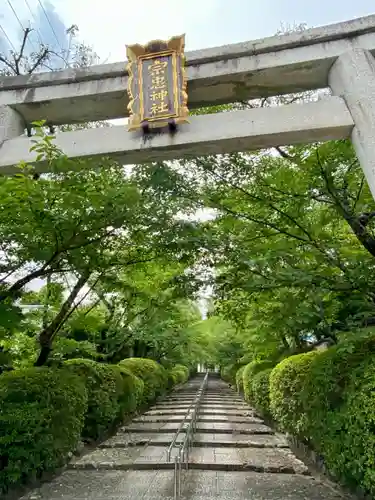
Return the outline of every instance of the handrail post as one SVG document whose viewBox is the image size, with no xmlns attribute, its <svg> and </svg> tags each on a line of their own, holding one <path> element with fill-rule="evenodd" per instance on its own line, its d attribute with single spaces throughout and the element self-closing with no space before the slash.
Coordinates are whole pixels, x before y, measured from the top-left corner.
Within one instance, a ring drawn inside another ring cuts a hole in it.
<svg viewBox="0 0 375 500">
<path fill-rule="evenodd" d="M 180 449 L 179 455 L 179 459 L 178 461 L 179 465 L 178 476 L 178 498 L 180 498 L 181 494 L 181 451 Z"/>
<path fill-rule="evenodd" d="M 183 462 L 186 470 L 188 470 L 189 462 L 190 450 L 193 446 L 194 436 L 197 426 L 197 421 L 199 414 L 199 409 L 204 392 L 208 382 L 208 371 L 207 371 L 203 381 L 197 392 L 193 401 L 188 408 L 184 418 L 177 430 L 167 451 L 167 461 L 169 462 L 171 458 L 171 453 L 173 448 L 176 444 L 177 438 L 182 431 L 183 427 L 189 416 L 191 417 L 185 429 L 185 434 L 183 440 L 178 446 L 178 452 L 174 459 L 174 500 L 180 499 L 181 493 L 181 485 L 182 463 Z"/>
<path fill-rule="evenodd" d="M 208 375 L 208 371 L 205 377 L 194 398 L 194 399 L 188 408 L 183 420 L 177 430 L 166 453 L 168 463 L 171 459 L 171 454 L 172 450 L 176 443 L 177 439 L 183 428 L 183 427 L 187 420 L 189 415 L 193 408 L 194 407 L 195 408 L 201 397 L 202 392 L 204 389 L 207 379 Z"/>
<path fill-rule="evenodd" d="M 178 477 L 177 468 L 177 457 L 176 455 L 174 462 L 174 500 L 178 499 L 177 498 L 177 475 Z"/>
</svg>

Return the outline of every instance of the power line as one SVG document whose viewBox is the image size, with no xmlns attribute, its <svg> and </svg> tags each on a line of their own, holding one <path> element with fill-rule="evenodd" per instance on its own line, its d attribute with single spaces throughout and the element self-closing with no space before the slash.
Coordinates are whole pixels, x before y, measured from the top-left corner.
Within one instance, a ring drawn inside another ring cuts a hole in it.
<svg viewBox="0 0 375 500">
<path fill-rule="evenodd" d="M 59 47 L 61 51 L 62 53 L 63 51 L 63 50 L 60 44 L 57 36 L 55 31 L 49 18 L 41 1 L 42 0 L 38 0 L 38 2 L 43 11 L 44 14 L 51 29 L 54 35 Z"/>
<path fill-rule="evenodd" d="M 10 0 L 7 0 L 8 4 L 17 20 L 24 34 L 25 34 L 26 31 L 20 19 L 17 14 L 17 13 L 12 4 Z M 35 51 L 35 47 L 31 40 L 29 38 L 29 44 L 30 42 L 32 46 Z"/>
<path fill-rule="evenodd" d="M 0 28 L 4 34 L 5 36 L 5 37 L 13 49 L 15 53 L 17 52 L 15 48 L 15 47 L 10 39 L 7 34 L 5 30 L 0 23 Z"/>
<path fill-rule="evenodd" d="M 20 25 L 22 30 L 24 31 L 24 28 L 14 8 L 11 2 L 9 1 L 11 0 L 7 0 L 8 4 L 10 7 L 17 20 Z"/>
<path fill-rule="evenodd" d="M 37 33 L 40 45 L 44 45 L 40 32 L 37 26 L 37 22 L 34 14 L 32 10 L 28 1 L 29 0 L 25 0 L 26 5 L 33 19 L 35 24 L 35 28 L 34 28 Z"/>
</svg>

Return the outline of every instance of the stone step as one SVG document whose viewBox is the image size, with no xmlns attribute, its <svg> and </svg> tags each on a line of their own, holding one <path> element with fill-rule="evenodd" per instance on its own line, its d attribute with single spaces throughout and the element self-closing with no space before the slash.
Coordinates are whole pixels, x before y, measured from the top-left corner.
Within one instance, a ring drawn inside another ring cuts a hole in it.
<svg viewBox="0 0 375 500">
<path fill-rule="evenodd" d="M 338 500 L 343 498 L 339 492 L 310 476 L 295 474 L 277 474 L 261 473 L 246 471 L 247 472 L 198 471 L 192 470 L 186 474 L 182 492 L 182 500 L 253 500 Z"/>
<path fill-rule="evenodd" d="M 182 470 L 182 500 L 337 500 L 344 497 L 339 492 L 308 476 L 307 468 L 291 453 L 285 437 L 273 431 L 254 416 L 254 411 L 226 383 L 217 380 L 210 381 L 203 397 L 197 431 L 194 436 L 194 447 L 190 450 L 189 470 Z M 45 483 L 38 489 L 23 497 L 23 500 L 164 500 L 174 498 L 174 464 L 166 461 L 166 452 L 203 379 L 199 378 L 174 393 L 166 400 L 159 402 L 142 417 L 138 417 L 129 425 L 125 426 L 115 435 L 84 455 L 73 459 L 64 472 L 50 483 Z M 183 431 L 177 438 L 177 446 L 173 448 L 172 460 L 179 444 L 184 438 Z"/>
<path fill-rule="evenodd" d="M 338 500 L 343 498 L 339 492 L 315 479 L 309 476 L 294 474 L 275 474 L 251 472 L 231 472 L 190 470 L 182 474 L 182 500 L 242 500 L 246 499 L 267 500 Z M 174 472 L 170 470 L 125 471 L 121 470 L 66 470 L 63 474 L 24 496 L 22 500 L 31 500 L 35 498 L 42 500 L 86 500 L 90 499 L 101 500 L 159 500 L 174 499 Z"/>
<path fill-rule="evenodd" d="M 274 434 L 273 430 L 265 425 L 253 423 L 244 424 L 230 423 L 210 423 L 198 422 L 197 425 L 196 432 L 201 433 L 211 433 L 215 432 L 229 434 L 233 434 L 237 433 L 242 434 Z M 121 432 L 144 432 L 151 433 L 155 432 L 164 433 L 169 433 L 177 431 L 179 426 L 179 422 L 165 423 L 155 423 L 146 422 L 142 423 L 135 423 L 121 428 Z"/>
<path fill-rule="evenodd" d="M 227 410 L 229 411 L 221 410 L 209 410 L 200 408 L 200 415 L 214 415 L 225 416 L 225 415 L 232 416 L 246 417 L 244 416 L 255 417 L 255 412 L 251 410 L 244 410 L 240 411 L 236 410 Z M 154 415 L 158 416 L 163 415 L 186 415 L 186 409 L 171 410 L 167 409 L 165 410 L 151 410 L 147 411 L 144 415 Z"/>
<path fill-rule="evenodd" d="M 226 390 L 211 390 L 208 388 L 206 388 L 204 392 L 206 394 L 214 396 L 219 396 L 226 395 L 230 396 L 237 395 L 239 394 L 235 391 L 230 389 Z"/>
<path fill-rule="evenodd" d="M 276 447 L 287 448 L 288 446 L 286 439 L 280 436 L 272 435 L 254 435 L 207 433 L 196 433 L 194 437 L 193 445 L 199 447 L 252 447 L 256 448 L 263 447 L 268 447 L 272 448 Z M 164 446 L 168 447 L 175 437 L 175 433 L 149 433 L 119 433 L 99 445 L 99 447 L 106 448 L 116 447 L 121 448 L 131 446 L 143 446 L 147 444 L 151 445 Z M 183 440 L 184 434 L 178 436 L 176 443 L 180 443 Z"/>
<path fill-rule="evenodd" d="M 204 406 L 206 408 L 211 407 L 215 408 L 219 407 L 224 408 L 236 406 L 234 407 L 240 407 L 243 409 L 249 409 L 249 406 L 245 404 L 242 402 L 231 401 L 225 402 L 227 401 L 216 402 L 212 402 L 204 400 L 200 401 L 200 406 Z"/>
<path fill-rule="evenodd" d="M 206 398 L 213 400 L 220 400 L 225 399 L 229 400 L 234 399 L 243 401 L 243 398 L 242 398 L 235 394 L 231 395 L 210 395 L 204 392 L 203 397 Z"/>
<path fill-rule="evenodd" d="M 234 400 L 243 402 L 245 401 L 241 398 L 235 395 L 229 396 L 217 396 L 207 395 L 205 392 L 202 397 L 211 401 L 230 401 Z"/>
<path fill-rule="evenodd" d="M 221 404 L 208 404 L 204 402 L 200 403 L 200 408 L 205 409 L 212 410 L 216 409 L 225 410 L 249 410 L 249 406 L 242 404 L 223 403 Z M 183 403 L 181 404 L 173 403 L 175 404 L 165 403 L 158 403 L 151 408 L 153 409 L 188 409 L 190 406 L 190 404 Z"/>
<path fill-rule="evenodd" d="M 201 403 L 208 404 L 232 404 L 242 405 L 245 404 L 243 400 L 227 399 L 221 399 L 213 400 L 205 398 L 204 397 L 201 401 Z"/>
<path fill-rule="evenodd" d="M 225 423 L 229 422 L 242 424 L 253 423 L 263 423 L 263 420 L 255 417 L 245 417 L 218 415 L 209 415 L 199 414 L 197 421 L 200 422 Z M 181 422 L 185 419 L 183 414 L 181 415 L 173 416 L 173 415 L 162 417 L 163 416 L 145 415 L 136 418 L 131 422 L 147 422 L 156 423 Z M 191 420 L 191 414 L 189 414 L 186 419 L 187 421 Z"/>
<path fill-rule="evenodd" d="M 271 472 L 290 473 L 309 474 L 308 469 L 302 462 L 295 457 L 289 449 L 271 448 L 264 448 L 210 447 L 202 448 L 193 448 L 189 456 L 189 467 L 200 464 L 203 466 L 213 470 L 252 470 L 262 472 Z"/>
<path fill-rule="evenodd" d="M 212 401 L 231 400 L 235 399 L 235 400 L 239 401 L 243 401 L 243 399 L 239 397 L 234 395 L 232 396 L 211 396 L 205 393 L 204 393 L 202 397 L 206 399 L 206 398 L 212 400 Z M 175 395 L 165 398 L 165 401 L 167 401 L 179 399 L 193 399 L 198 395 L 196 394 L 192 394 L 188 396 L 180 396 L 176 394 Z"/>
<path fill-rule="evenodd" d="M 204 400 L 200 401 L 200 406 L 204 405 L 205 407 L 212 406 L 216 407 L 218 406 L 222 407 L 235 406 L 243 408 L 248 408 L 250 407 L 242 402 L 228 401 L 229 402 L 222 401 L 224 402 L 211 402 Z M 181 401 L 178 400 L 174 401 L 160 403 L 157 403 L 158 406 L 165 407 L 171 406 L 176 407 L 188 407 L 193 405 L 196 401 Z"/>
<path fill-rule="evenodd" d="M 153 411 L 162 412 L 168 411 L 175 415 L 180 414 L 186 414 L 192 408 L 179 406 L 177 407 L 161 407 L 157 406 L 150 409 L 149 411 Z M 248 408 L 236 407 L 230 407 L 228 411 L 231 411 L 235 413 L 240 413 L 240 416 L 244 414 L 250 416 L 254 416 L 256 413 Z M 204 407 L 200 406 L 199 408 L 201 413 L 205 415 L 205 411 L 215 412 L 215 410 L 222 412 L 218 414 L 224 414 L 228 414 L 224 407 L 216 408 Z M 218 413 L 210 413 L 212 414 L 216 414 Z"/>
<path fill-rule="evenodd" d="M 224 395 L 233 396 L 233 395 L 238 396 L 238 393 L 235 391 L 228 389 L 230 390 L 215 391 L 207 389 L 203 392 L 206 394 L 214 396 L 220 396 Z"/>
<path fill-rule="evenodd" d="M 234 393 L 232 394 L 222 394 L 224 395 L 216 394 L 210 394 L 206 392 L 203 392 L 203 397 L 205 397 L 215 399 L 242 399 L 239 395 Z M 194 398 L 197 394 L 198 391 L 194 393 L 180 394 L 177 393 L 171 394 L 165 399 L 186 398 Z"/>
<path fill-rule="evenodd" d="M 188 458 L 189 469 L 212 470 L 243 470 L 260 472 L 308 474 L 308 469 L 301 461 L 294 457 L 290 450 L 278 448 L 236 448 L 205 447 L 201 448 L 193 448 Z M 173 455 L 171 462 L 166 462 L 166 447 L 148 445 L 147 447 L 121 448 L 100 448 L 80 458 L 73 460 L 67 468 L 82 469 L 102 469 L 111 470 L 116 469 L 125 470 L 168 469 L 174 468 Z"/>
<path fill-rule="evenodd" d="M 206 404 L 239 404 L 241 405 L 246 404 L 243 400 L 231 398 L 210 399 L 206 398 L 202 398 L 200 403 L 204 402 Z M 185 404 L 189 405 L 195 401 L 194 398 L 172 398 L 161 401 L 161 403 L 166 404 Z"/>
</svg>

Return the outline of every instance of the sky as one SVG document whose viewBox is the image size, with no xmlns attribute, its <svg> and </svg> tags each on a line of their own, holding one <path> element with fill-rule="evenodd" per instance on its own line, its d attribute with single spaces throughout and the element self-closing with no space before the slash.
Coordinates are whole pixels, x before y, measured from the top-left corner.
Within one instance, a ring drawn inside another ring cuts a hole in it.
<svg viewBox="0 0 375 500">
<path fill-rule="evenodd" d="M 311 2 L 304 0 L 264 0 L 255 3 L 249 0 L 166 0 L 159 2 L 152 0 L 144 0 L 137 2 L 122 0 L 107 0 L 103 2 L 98 1 L 95 8 L 93 0 L 0 0 L 0 51 L 4 46 L 4 34 L 1 27 L 6 31 L 8 37 L 15 45 L 20 34 L 20 23 L 25 26 L 30 22 L 39 25 L 38 31 L 33 37 L 41 36 L 45 43 L 59 44 L 63 46 L 66 42 L 63 26 L 68 27 L 74 24 L 78 25 L 81 40 L 85 43 L 93 46 L 103 62 L 112 62 L 125 60 L 125 44 L 144 43 L 156 38 L 167 39 L 172 36 L 186 33 L 186 50 L 193 50 L 260 38 L 273 35 L 283 26 L 305 23 L 309 27 L 329 24 L 375 13 L 375 4 L 373 0 L 318 0 Z M 46 11 L 50 24 L 46 18 Z"/>
<path fill-rule="evenodd" d="M 153 0 L 141 0 L 139 9 L 124 6 L 135 3 L 123 0 L 109 0 L 105 2 L 106 8 L 93 9 L 91 0 L 55 0 L 56 8 L 68 22 L 77 24 L 85 41 L 93 44 L 102 57 L 109 57 L 111 61 L 125 59 L 124 44 L 143 43 L 156 38 L 164 39 L 186 32 L 186 50 L 193 50 L 260 38 L 273 35 L 283 24 L 305 23 L 311 27 L 345 20 L 375 13 L 375 4 L 373 0 L 317 0 L 313 2 L 306 0 L 265 0 L 254 2 L 250 0 L 167 0 L 160 2 Z"/>
</svg>

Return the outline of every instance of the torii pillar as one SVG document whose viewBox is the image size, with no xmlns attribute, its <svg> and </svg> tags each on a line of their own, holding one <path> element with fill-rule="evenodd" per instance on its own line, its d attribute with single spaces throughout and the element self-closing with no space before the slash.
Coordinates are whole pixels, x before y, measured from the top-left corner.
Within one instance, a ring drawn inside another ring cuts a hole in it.
<svg viewBox="0 0 375 500">
<path fill-rule="evenodd" d="M 329 76 L 329 84 L 334 95 L 340 96 L 344 99 L 351 114 L 355 125 L 352 132 L 351 137 L 356 152 L 372 194 L 375 200 L 375 59 L 369 51 L 364 49 L 356 49 L 343 53 L 336 61 L 331 68 Z"/>
</svg>

